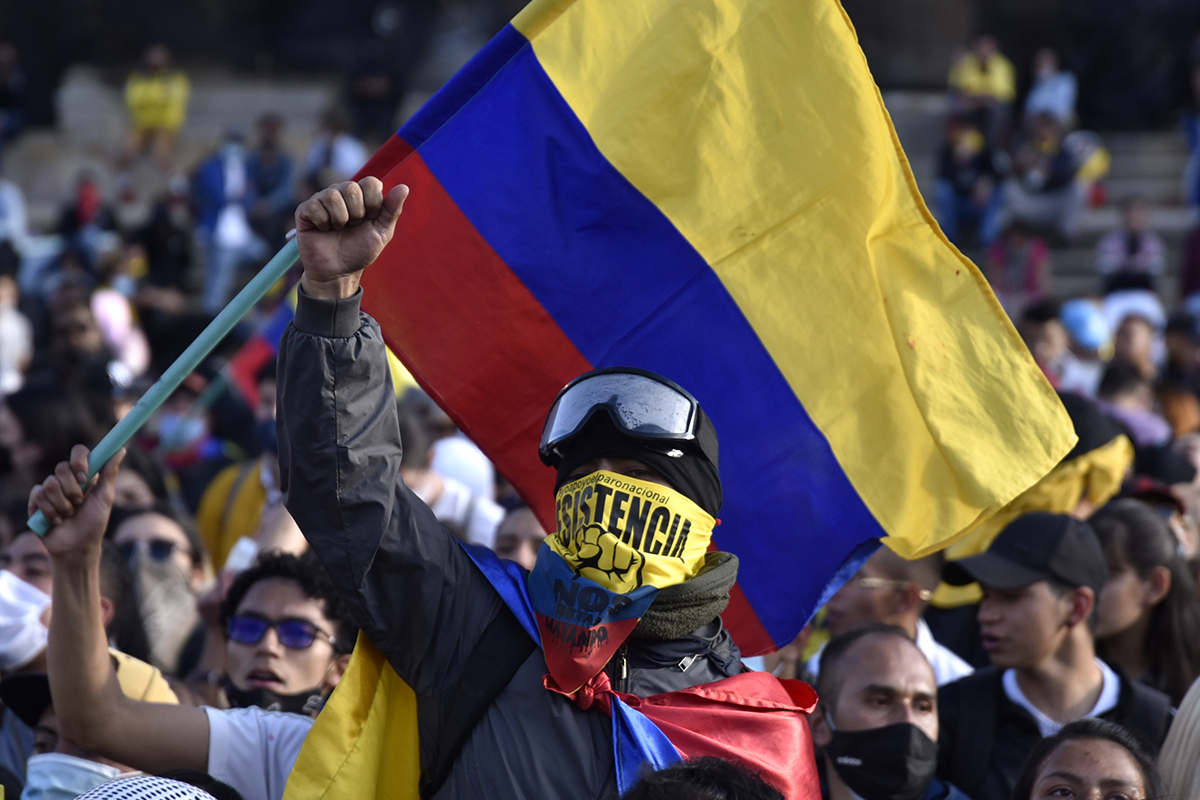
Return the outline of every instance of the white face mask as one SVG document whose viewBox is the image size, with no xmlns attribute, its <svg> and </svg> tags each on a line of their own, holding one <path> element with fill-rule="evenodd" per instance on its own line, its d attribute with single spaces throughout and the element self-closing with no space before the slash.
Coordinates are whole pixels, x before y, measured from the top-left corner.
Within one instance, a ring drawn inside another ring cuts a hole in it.
<svg viewBox="0 0 1200 800">
<path fill-rule="evenodd" d="M 41 621 L 42 614 L 51 601 L 50 597 L 35 587 L 17 577 L 9 571 L 4 570 L 0 572 L 0 671 L 12 671 L 24 666 L 46 649 L 48 638 L 48 631 Z"/>
<path fill-rule="evenodd" d="M 93 788 L 116 778 L 122 773 L 118 768 L 59 753 L 47 753 L 31 756 L 27 761 L 25 786 L 20 800 L 72 800 Z"/>
</svg>

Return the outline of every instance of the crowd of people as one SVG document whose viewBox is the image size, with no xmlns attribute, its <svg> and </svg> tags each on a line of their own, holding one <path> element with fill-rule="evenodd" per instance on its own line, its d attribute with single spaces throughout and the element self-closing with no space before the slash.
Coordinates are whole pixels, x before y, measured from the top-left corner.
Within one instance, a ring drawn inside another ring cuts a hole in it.
<svg viewBox="0 0 1200 800">
<path fill-rule="evenodd" d="M 1096 294 L 1060 301 L 1049 290 L 1050 247 L 1071 239 L 1108 158 L 1094 133 L 1074 131 L 1076 82 L 1049 48 L 1036 53 L 1031 90 L 1018 110 L 1015 70 L 991 37 L 981 35 L 950 71 L 951 109 L 934 204 L 943 232 L 986 253 L 985 272 L 1069 414 L 1081 441 L 1050 474 L 947 553 L 909 561 L 881 547 L 850 577 L 796 641 L 764 659 L 744 659 L 720 619 L 737 576 L 737 559 L 701 546 L 671 569 L 599 664 L 551 634 L 584 612 L 565 596 L 564 575 L 612 605 L 616 574 L 554 536 L 430 397 L 392 373 L 377 325 L 359 310 L 359 275 L 390 237 L 406 193 L 348 180 L 370 155 L 338 108 L 327 112 L 305 158 L 287 151 L 279 114 L 262 114 L 253 141 L 235 130 L 189 171 L 176 164 L 176 138 L 187 112 L 188 78 L 157 45 L 126 84 L 130 133 L 113 169 L 144 162 L 163 172 L 167 190 L 135 225 L 91 174 L 81 174 L 54 231 L 31 231 L 17 185 L 0 178 L 0 781 L 6 795 L 34 800 L 120 796 L 134 786 L 190 785 L 179 797 L 280 800 L 303 747 L 361 642 L 370 642 L 416 695 L 417 773 L 422 797 L 766 798 L 823 796 L 832 800 L 1028 800 L 1053 797 L 1192 798 L 1200 793 L 1200 277 L 1171 312 L 1161 292 L 1168 254 L 1139 197 L 1122 202 L 1122 227 L 1098 241 Z M 555 472 L 558 504 L 620 485 L 648 488 L 706 544 L 722 503 L 715 430 L 686 390 L 652 374 L 598 371 L 572 382 L 550 410 L 540 456 Z M 617 737 L 617 708 L 719 682 L 726 688 L 715 714 L 778 710 L 785 720 L 738 750 L 623 778 L 622 748 L 649 746 Z M 155 413 L 143 432 L 88 485 L 87 449 L 94 446 L 296 226 L 304 262 Z M 0 151 L 21 132 L 19 54 L 0 42 Z M 652 418 L 657 438 L 642 436 L 636 421 L 664 391 L 690 412 L 689 422 Z M 275 355 L 247 360 L 263 326 L 283 312 L 292 318 Z M 817 692 L 772 694 L 789 677 L 807 680 Z M 34 509 L 51 520 L 45 538 L 25 527 Z M 658 558 L 635 545 L 609 558 Z M 58 243 L 50 250 L 29 245 L 35 233 Z M 370 242 L 349 257 L 351 238 Z"/>
</svg>

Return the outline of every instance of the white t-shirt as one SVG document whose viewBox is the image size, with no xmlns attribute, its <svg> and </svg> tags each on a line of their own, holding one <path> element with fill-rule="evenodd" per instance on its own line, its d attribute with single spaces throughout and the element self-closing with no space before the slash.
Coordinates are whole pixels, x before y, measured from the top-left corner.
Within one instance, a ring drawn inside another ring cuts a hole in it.
<svg viewBox="0 0 1200 800">
<path fill-rule="evenodd" d="M 1028 711 L 1037 723 L 1041 736 L 1046 737 L 1056 734 L 1065 723 L 1056 722 L 1045 715 L 1029 701 L 1020 688 L 1015 670 L 1010 668 L 1005 671 L 1002 677 L 1004 691 L 1010 700 Z M 1120 679 L 1106 663 L 1097 658 L 1095 662 L 1102 672 L 1102 689 L 1095 705 L 1084 717 L 1096 717 L 1116 707 L 1120 691 Z"/>
<path fill-rule="evenodd" d="M 306 736 L 313 723 L 311 718 L 299 714 L 264 711 L 256 707 L 226 710 L 204 707 L 210 724 L 208 771 L 213 777 L 230 785 L 247 800 L 282 800 L 287 780 Z"/>
<path fill-rule="evenodd" d="M 940 687 L 973 673 L 973 668 L 953 652 L 935 640 L 929 627 L 923 619 L 918 619 L 915 643 L 928 660 L 935 674 L 936 685 Z M 818 675 L 820 658 L 825 644 L 806 663 L 806 670 L 814 677 Z"/>
<path fill-rule="evenodd" d="M 935 640 L 929 627 L 924 619 L 918 619 L 917 626 L 916 644 L 929 661 L 934 671 L 937 684 L 940 687 L 973 673 L 973 667 L 951 650 Z"/>
</svg>

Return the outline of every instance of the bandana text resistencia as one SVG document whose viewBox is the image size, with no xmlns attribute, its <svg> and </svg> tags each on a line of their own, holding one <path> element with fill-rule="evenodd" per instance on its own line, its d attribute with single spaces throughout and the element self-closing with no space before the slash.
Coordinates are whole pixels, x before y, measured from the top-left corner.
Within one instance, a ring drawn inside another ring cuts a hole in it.
<svg viewBox="0 0 1200 800">
<path fill-rule="evenodd" d="M 597 471 L 561 487 L 556 497 L 558 532 L 547 541 L 577 573 L 615 592 L 627 593 L 646 584 L 660 588 L 681 583 L 698 574 L 716 521 L 693 501 L 669 487 L 604 471 Z"/>
</svg>

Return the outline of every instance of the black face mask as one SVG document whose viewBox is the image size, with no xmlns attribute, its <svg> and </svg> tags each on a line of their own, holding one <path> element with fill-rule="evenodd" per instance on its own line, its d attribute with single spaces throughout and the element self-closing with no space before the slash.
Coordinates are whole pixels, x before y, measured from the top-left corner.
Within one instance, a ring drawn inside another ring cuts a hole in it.
<svg viewBox="0 0 1200 800">
<path fill-rule="evenodd" d="M 900 723 L 880 728 L 850 731 L 832 730 L 832 739 L 826 750 L 836 773 L 851 791 L 866 800 L 917 800 L 924 794 L 933 778 L 937 764 L 937 744 L 914 724 Z"/>
<path fill-rule="evenodd" d="M 258 707 L 266 711 L 277 711 L 302 714 L 312 716 L 323 707 L 323 693 L 320 687 L 294 694 L 282 694 L 264 688 L 240 689 L 231 682 L 225 686 L 226 697 L 234 708 Z"/>
</svg>

